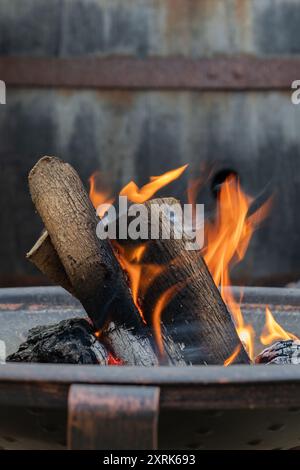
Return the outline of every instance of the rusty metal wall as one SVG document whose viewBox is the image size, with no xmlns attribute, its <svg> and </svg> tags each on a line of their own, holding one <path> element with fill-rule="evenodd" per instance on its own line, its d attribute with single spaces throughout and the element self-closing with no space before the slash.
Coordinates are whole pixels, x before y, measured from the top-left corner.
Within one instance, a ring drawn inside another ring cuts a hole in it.
<svg viewBox="0 0 300 470">
<path fill-rule="evenodd" d="M 256 55 L 285 54 L 296 54 L 300 52 L 299 31 L 300 12 L 298 0 L 110 0 L 23 0 L 1 0 L 0 9 L 0 53 L 5 55 L 58 56 L 98 55 L 105 56 L 118 55 L 139 57 L 181 55 L 189 57 L 200 57 L 221 54 L 252 54 Z"/>
<path fill-rule="evenodd" d="M 0 222 L 0 285 L 38 283 L 42 281 L 37 272 L 24 260 L 24 254 L 34 241 L 41 226 L 29 198 L 26 180 L 27 172 L 40 155 L 55 154 L 74 164 L 84 180 L 96 169 L 108 172 L 116 189 L 133 177 L 140 185 L 152 174 L 157 174 L 184 163 L 190 162 L 189 176 L 198 174 L 203 162 L 214 163 L 214 174 L 223 169 L 233 169 L 240 174 L 244 188 L 255 196 L 269 184 L 275 192 L 273 210 L 267 222 L 255 235 L 245 262 L 235 272 L 235 282 L 272 285 L 284 283 L 300 277 L 300 267 L 298 206 L 300 202 L 300 134 L 298 130 L 300 107 L 291 103 L 289 90 L 256 91 L 132 90 L 75 89 L 8 86 L 7 105 L 0 105 L 0 199 L 1 203 Z M 211 58 L 249 56 L 264 58 L 299 56 L 300 48 L 300 0 L 112 0 L 25 0 L 2 0 L 0 4 L 0 57 L 130 57 L 143 59 L 157 57 Z M 210 186 L 200 194 L 201 202 L 206 202 L 208 211 L 213 210 L 215 202 Z M 184 194 L 186 178 L 165 191 L 179 196 Z"/>
</svg>

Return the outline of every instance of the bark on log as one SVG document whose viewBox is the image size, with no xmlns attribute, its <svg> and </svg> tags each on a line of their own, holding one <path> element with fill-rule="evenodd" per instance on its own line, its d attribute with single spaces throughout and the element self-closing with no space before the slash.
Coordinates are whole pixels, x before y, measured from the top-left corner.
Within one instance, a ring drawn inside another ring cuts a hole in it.
<svg viewBox="0 0 300 470">
<path fill-rule="evenodd" d="M 72 294 L 75 294 L 72 286 L 69 280 L 66 272 L 51 242 L 48 232 L 45 229 L 42 234 L 30 251 L 26 254 L 26 258 L 31 262 L 44 274 L 50 279 L 53 283 L 61 286 Z"/>
<path fill-rule="evenodd" d="M 150 366 L 159 365 L 159 360 L 154 353 L 153 348 L 154 340 L 147 328 L 143 329 L 138 329 L 140 333 L 120 321 L 118 324 L 114 321 L 108 321 L 102 330 L 101 336 L 101 340 L 114 354 L 125 365 L 129 365 Z M 58 256 L 52 244 L 48 233 L 45 230 L 28 254 L 27 258 L 56 284 L 62 286 L 73 295 L 73 289 L 68 280 L 67 276 Z M 164 335 L 164 347 L 166 351 L 167 359 L 166 363 L 170 365 L 186 365 L 180 350 L 171 339 Z"/>
<path fill-rule="evenodd" d="M 158 362 L 153 349 L 153 339 L 147 327 L 142 323 L 141 318 L 133 303 L 131 295 L 122 272 L 108 240 L 100 241 L 96 236 L 97 217 L 88 197 L 76 172 L 68 165 L 53 157 L 45 157 L 38 162 L 30 173 L 29 180 L 31 195 L 49 233 L 51 244 L 56 255 L 53 262 L 60 262 L 66 274 L 72 290 L 83 305 L 96 327 L 102 327 L 110 311 L 112 323 L 103 337 L 113 336 L 112 350 L 119 341 L 120 352 L 129 347 L 133 341 L 120 339 L 119 333 L 122 329 L 140 344 L 147 345 L 147 365 L 153 365 Z M 222 364 L 239 346 L 240 350 L 234 363 L 248 363 L 249 359 L 237 335 L 230 316 L 204 262 L 198 252 L 185 250 L 185 238 L 181 240 L 152 240 L 146 241 L 147 246 L 146 261 L 168 267 L 140 300 L 145 319 L 151 324 L 154 307 L 162 294 L 175 284 L 181 288 L 167 306 L 162 315 L 162 332 L 165 337 L 166 362 L 194 364 Z M 129 353 L 125 352 L 129 362 L 137 364 L 144 361 L 134 348 Z M 145 204 L 148 209 L 153 205 L 174 204 L 174 200 L 154 200 Z M 162 213 L 161 224 L 169 224 L 170 213 Z"/>
<path fill-rule="evenodd" d="M 140 305 L 148 325 L 153 323 L 153 313 L 158 300 L 164 292 L 176 285 L 178 286 L 178 292 L 174 289 L 173 296 L 161 314 L 161 323 L 167 335 L 173 339 L 174 343 L 182 345 L 183 355 L 186 363 L 195 364 L 222 364 L 239 347 L 240 351 L 233 363 L 250 363 L 249 358 L 237 334 L 231 317 L 199 251 L 190 251 L 186 249 L 187 236 L 184 235 L 182 239 L 137 240 L 131 243 L 143 243 L 146 247 L 143 263 L 154 263 L 161 266 L 167 266 L 166 270 L 155 279 L 144 295 L 140 296 Z M 167 208 L 179 202 L 172 198 L 151 200 L 145 203 L 148 212 L 147 221 L 141 213 L 139 221 L 146 223 L 151 220 L 151 224 L 148 228 L 149 234 L 154 221 L 160 221 L 157 231 L 161 235 L 170 223 L 170 212 Z M 122 247 L 128 247 L 129 241 L 117 240 Z M 175 216 L 171 229 L 178 229 Z M 149 217 L 150 208 L 153 216 Z"/>
<path fill-rule="evenodd" d="M 99 220 L 84 188 L 75 170 L 69 165 L 53 157 L 43 157 L 29 173 L 29 185 L 33 201 L 49 233 L 45 233 L 29 253 L 29 259 L 55 282 L 63 286 L 78 298 L 92 320 L 96 328 L 101 328 L 103 341 L 107 342 L 116 355 L 125 365 L 158 365 L 159 362 L 155 352 L 155 343 L 150 330 L 143 322 L 133 302 L 126 278 L 115 257 L 109 240 L 99 240 L 96 235 L 96 226 Z M 167 364 L 185 364 L 179 348 L 172 340 L 166 337 Z"/>
<path fill-rule="evenodd" d="M 120 291 L 122 278 L 108 240 L 101 241 L 97 238 L 96 233 L 97 218 L 93 207 L 78 175 L 70 165 L 54 157 L 44 157 L 38 161 L 29 174 L 29 186 L 32 199 L 40 215 L 49 234 L 52 243 L 76 295 L 80 300 L 97 329 L 102 327 L 113 302 Z"/>
</svg>

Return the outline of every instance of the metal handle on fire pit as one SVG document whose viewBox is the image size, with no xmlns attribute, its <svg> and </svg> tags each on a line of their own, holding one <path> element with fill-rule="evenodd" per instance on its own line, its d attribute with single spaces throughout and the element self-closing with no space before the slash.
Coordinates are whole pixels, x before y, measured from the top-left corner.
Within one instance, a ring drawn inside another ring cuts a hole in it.
<svg viewBox="0 0 300 470">
<path fill-rule="evenodd" d="M 112 450 L 136 449 L 152 450 L 157 448 L 157 435 L 159 404 L 159 387 L 133 386 L 81 385 L 74 384 L 70 388 L 68 399 L 68 449 L 81 449 Z"/>
</svg>

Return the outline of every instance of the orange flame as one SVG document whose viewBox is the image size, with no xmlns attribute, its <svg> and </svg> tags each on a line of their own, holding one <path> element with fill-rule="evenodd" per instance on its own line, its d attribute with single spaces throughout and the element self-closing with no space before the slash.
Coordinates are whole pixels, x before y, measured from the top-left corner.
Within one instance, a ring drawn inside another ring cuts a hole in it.
<svg viewBox="0 0 300 470">
<path fill-rule="evenodd" d="M 142 258 L 146 248 L 145 244 L 134 248 L 122 247 L 114 240 L 113 244 L 118 259 L 123 269 L 127 272 L 134 302 L 144 322 L 145 322 L 144 316 L 139 303 L 139 297 L 146 292 L 148 287 L 155 277 L 162 273 L 165 267 L 149 264 L 142 263 Z M 132 181 L 123 188 L 120 192 L 120 196 L 127 196 L 129 200 L 135 203 L 143 203 L 154 195 L 156 192 L 180 177 L 188 165 L 184 165 L 176 169 L 167 172 L 159 176 L 154 176 L 150 177 L 150 182 L 140 188 Z M 106 209 L 98 206 L 102 204 L 112 204 L 114 200 L 111 196 L 111 192 L 97 188 L 97 183 L 102 177 L 101 173 L 96 172 L 89 178 L 90 187 L 89 196 L 100 217 L 104 215 Z"/>
<path fill-rule="evenodd" d="M 105 213 L 107 209 L 104 206 L 104 204 L 110 205 L 114 203 L 114 198 L 112 198 L 109 190 L 104 190 L 103 188 L 99 188 L 100 184 L 99 183 L 103 178 L 101 173 L 98 171 L 92 174 L 89 179 L 89 186 L 90 184 L 89 195 L 90 199 L 93 205 L 97 211 L 98 216 L 101 218 Z"/>
<path fill-rule="evenodd" d="M 143 263 L 142 258 L 146 249 L 146 245 L 140 245 L 137 247 L 123 247 L 114 241 L 115 253 L 123 269 L 127 274 L 129 278 L 129 283 L 132 294 L 133 300 L 144 322 L 146 323 L 143 312 L 140 306 L 139 297 L 143 296 L 154 279 L 165 270 L 165 266 L 160 266 L 152 264 Z"/>
<path fill-rule="evenodd" d="M 158 300 L 155 305 L 152 316 L 152 322 L 155 340 L 158 347 L 159 352 L 162 357 L 164 352 L 163 340 L 161 330 L 161 317 L 164 310 L 175 294 L 178 290 L 178 285 L 173 285 L 164 292 L 163 293 Z"/>
<path fill-rule="evenodd" d="M 251 325 L 245 324 L 240 306 L 240 302 L 236 301 L 231 290 L 230 269 L 233 265 L 242 260 L 246 252 L 253 233 L 257 225 L 266 215 L 270 205 L 270 201 L 268 201 L 257 211 L 250 217 L 248 217 L 248 211 L 253 199 L 244 193 L 241 188 L 238 178 L 234 175 L 230 175 L 225 181 L 221 187 L 218 199 L 217 214 L 216 219 L 213 223 L 209 222 L 206 223 L 206 241 L 207 245 L 204 251 L 204 257 L 210 271 L 217 286 L 220 286 L 223 299 L 232 313 L 238 334 L 252 360 L 254 353 L 254 331 Z"/>
<path fill-rule="evenodd" d="M 180 177 L 187 167 L 189 165 L 185 165 L 175 169 L 167 172 L 159 176 L 154 176 L 150 177 L 150 182 L 146 184 L 140 188 L 132 181 L 130 182 L 121 190 L 120 195 L 123 196 L 127 196 L 129 200 L 135 203 L 143 203 L 152 197 L 156 192 Z"/>
<path fill-rule="evenodd" d="M 203 253 L 206 262 L 216 284 L 220 287 L 222 296 L 232 314 L 238 334 L 252 360 L 254 353 L 254 330 L 251 325 L 245 323 L 241 309 L 241 298 L 238 302 L 234 297 L 231 288 L 230 269 L 244 257 L 255 229 L 266 216 L 270 208 L 271 198 L 251 216 L 248 215 L 253 199 L 243 192 L 238 179 L 235 175 L 230 175 L 221 187 L 218 197 L 217 214 L 214 222 L 206 222 L 206 246 Z M 139 298 L 144 295 L 152 282 L 167 266 L 159 266 L 142 262 L 146 248 L 144 244 L 133 248 L 123 247 L 114 242 L 115 251 L 122 267 L 127 272 L 134 302 L 140 314 L 145 322 L 144 316 L 139 304 Z M 150 182 L 140 188 L 132 181 L 121 190 L 120 195 L 127 196 L 130 201 L 137 203 L 142 203 L 153 196 L 157 191 L 177 178 L 186 170 L 186 165 L 159 176 L 150 178 Z M 152 325 L 159 352 L 163 355 L 163 344 L 161 328 L 161 318 L 163 311 L 174 295 L 179 286 L 172 286 L 161 295 L 154 307 L 152 319 Z M 266 324 L 261 336 L 261 342 L 265 345 L 279 339 L 298 339 L 294 335 L 284 330 L 274 319 L 268 307 L 266 313 Z M 97 173 L 90 177 L 90 197 L 95 207 L 104 203 L 111 204 L 114 200 L 109 191 L 99 190 L 96 186 Z M 234 362 L 240 351 L 241 347 L 239 344 L 223 365 L 227 366 Z M 189 200 L 195 200 L 197 182 L 189 188 Z"/>
<path fill-rule="evenodd" d="M 241 350 L 241 344 L 237 345 L 233 352 L 224 362 L 224 366 L 226 367 L 233 363 L 238 356 Z"/>
<path fill-rule="evenodd" d="M 134 302 L 144 322 L 145 318 L 139 303 L 139 297 L 145 294 L 146 291 L 155 278 L 165 270 L 167 266 L 161 266 L 150 264 L 142 263 L 141 260 L 145 250 L 145 246 L 141 245 L 139 247 L 129 249 L 118 246 L 117 255 L 122 268 L 127 272 Z M 121 190 L 120 195 L 127 196 L 129 200 L 135 203 L 143 203 L 153 196 L 156 192 L 180 177 L 188 165 L 184 165 L 176 169 L 167 172 L 159 176 L 154 176 L 150 177 L 150 182 L 140 188 L 132 181 Z M 153 316 L 153 324 L 154 334 L 160 354 L 163 354 L 163 344 L 161 335 L 160 318 L 161 313 L 170 298 L 170 293 L 168 289 L 157 302 L 154 309 Z"/>
<path fill-rule="evenodd" d="M 294 340 L 298 340 L 299 338 L 293 334 L 283 329 L 276 321 L 273 316 L 271 311 L 267 305 L 266 310 L 266 319 L 264 328 L 260 337 L 260 340 L 263 345 L 268 345 L 276 341 L 281 340 L 287 340 L 291 339 Z"/>
<path fill-rule="evenodd" d="M 141 261 L 145 248 L 144 246 L 133 249 L 127 251 L 115 242 L 114 241 L 113 246 L 117 247 L 116 253 L 120 263 L 124 271 L 126 271 L 128 276 L 133 299 L 134 303 L 136 306 L 144 322 L 145 322 L 144 316 L 139 304 L 139 288 L 141 280 L 142 269 L 141 264 L 137 264 Z"/>
</svg>

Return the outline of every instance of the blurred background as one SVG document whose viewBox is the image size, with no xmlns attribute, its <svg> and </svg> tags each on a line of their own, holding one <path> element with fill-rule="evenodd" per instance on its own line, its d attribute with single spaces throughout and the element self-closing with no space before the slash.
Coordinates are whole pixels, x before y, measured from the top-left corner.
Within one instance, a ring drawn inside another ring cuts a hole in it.
<svg viewBox="0 0 300 470">
<path fill-rule="evenodd" d="M 300 107 L 291 103 L 291 82 L 300 78 L 300 0 L 51 0 L 0 0 L 0 78 L 7 83 L 6 105 L 0 105 L 0 225 L 0 286 L 38 285 L 47 282 L 25 258 L 25 254 L 36 240 L 42 227 L 28 193 L 27 174 L 38 158 L 44 155 L 55 155 L 73 164 L 87 186 L 89 176 L 96 170 L 103 171 L 115 192 L 133 178 L 139 186 L 145 183 L 150 175 L 157 175 L 186 163 L 190 164 L 187 175 L 164 189 L 163 194 L 178 196 L 184 201 L 188 178 L 199 177 L 204 171 L 210 176 L 198 196 L 198 201 L 205 203 L 208 214 L 213 214 L 216 202 L 213 186 L 232 170 L 239 175 L 243 189 L 254 197 L 274 193 L 273 208 L 268 218 L 254 236 L 245 259 L 233 273 L 234 282 L 252 285 L 283 285 L 300 279 L 299 219 L 300 189 Z"/>
</svg>

